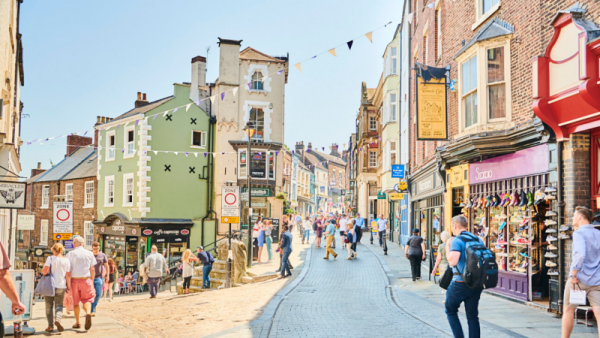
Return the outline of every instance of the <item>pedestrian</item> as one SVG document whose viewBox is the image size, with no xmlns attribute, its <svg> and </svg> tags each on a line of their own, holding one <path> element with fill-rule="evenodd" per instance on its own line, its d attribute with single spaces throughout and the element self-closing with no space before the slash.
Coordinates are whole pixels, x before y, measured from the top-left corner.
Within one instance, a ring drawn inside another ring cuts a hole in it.
<svg viewBox="0 0 600 338">
<path fill-rule="evenodd" d="M 483 244 L 479 237 L 467 231 L 468 225 L 467 219 L 463 215 L 459 215 L 452 218 L 451 223 L 451 230 L 455 237 L 449 238 L 446 245 L 446 254 L 449 266 L 453 266 L 454 275 L 446 293 L 445 307 L 448 321 L 455 337 L 464 337 L 461 324 L 458 315 L 458 311 L 460 304 L 464 302 L 465 311 L 467 319 L 469 331 L 469 337 L 480 337 L 480 326 L 478 316 L 478 305 L 483 288 L 471 289 L 463 282 L 461 274 L 466 268 L 466 243 L 471 242 Z"/>
<path fill-rule="evenodd" d="M 258 216 L 257 219 L 258 220 L 254 223 L 252 232 L 253 244 L 252 243 L 253 249 L 255 246 L 258 247 L 258 238 L 260 235 L 260 230 L 262 226 L 262 216 Z"/>
<path fill-rule="evenodd" d="M 289 264 L 289 257 L 292 251 L 292 235 L 288 231 L 288 227 L 283 225 L 282 232 L 282 239 L 279 248 L 282 253 L 282 260 L 281 275 L 277 278 L 285 278 L 291 275 Z"/>
<path fill-rule="evenodd" d="M 126 294 L 129 294 L 131 290 L 131 287 L 133 282 L 133 278 L 130 270 L 125 277 L 124 280 L 124 284 L 126 292 Z"/>
<path fill-rule="evenodd" d="M 200 260 L 196 257 L 195 257 L 190 249 L 186 249 L 182 256 L 182 262 L 183 266 L 182 273 L 183 281 L 182 294 L 188 294 L 190 286 L 193 273 L 193 262 Z"/>
<path fill-rule="evenodd" d="M 265 226 L 265 240 L 268 256 L 268 262 L 269 264 L 272 260 L 272 254 L 273 256 L 272 249 L 272 230 L 273 228 L 272 221 L 269 220 Z"/>
<path fill-rule="evenodd" d="M 572 222 L 574 230 L 572 244 L 572 261 L 570 267 L 570 272 L 565 287 L 563 300 L 566 302 L 562 318 L 562 338 L 570 337 L 573 328 L 575 311 L 578 305 L 570 303 L 571 292 L 574 290 L 582 290 L 586 292 L 587 300 L 592 307 L 595 315 L 598 321 L 600 314 L 600 274 L 598 273 L 600 266 L 600 232 L 591 224 L 593 216 L 591 210 L 585 207 L 577 207 L 573 215 Z"/>
<path fill-rule="evenodd" d="M 350 259 L 358 257 L 357 256 L 357 245 L 360 233 L 361 233 L 361 227 L 357 225 L 355 220 L 351 220 L 351 228 L 352 234 L 351 238 L 348 239 L 350 245 L 348 250 Z"/>
<path fill-rule="evenodd" d="M 108 262 L 108 267 L 109 265 L 108 273 L 109 273 L 107 282 L 105 288 L 104 293 L 104 297 L 105 301 L 107 300 L 112 303 L 113 297 L 113 287 L 115 280 L 116 265 L 113 259 L 109 257 Z M 107 295 L 109 295 L 109 298 L 107 299 Z"/>
<path fill-rule="evenodd" d="M 157 294 L 163 271 L 167 274 L 170 274 L 167 263 L 163 255 L 158 252 L 156 245 L 151 245 L 151 253 L 147 256 L 145 261 L 142 265 L 142 269 L 147 269 L 147 280 L 149 287 L 150 299 L 156 298 Z"/>
<path fill-rule="evenodd" d="M 312 224 L 310 220 L 310 217 L 307 216 L 303 222 L 302 225 L 303 233 L 302 240 L 302 244 L 309 244 L 310 230 Z"/>
<path fill-rule="evenodd" d="M 96 260 L 95 271 L 95 277 L 93 281 L 94 288 L 96 293 L 94 301 L 92 304 L 91 313 L 92 317 L 95 316 L 96 308 L 101 297 L 103 293 L 104 280 L 106 280 L 106 276 L 108 272 L 108 260 L 106 256 L 103 252 L 100 252 L 100 243 L 95 241 L 92 245 L 92 251 Z"/>
<path fill-rule="evenodd" d="M 300 214 L 296 214 L 295 219 L 295 226 L 296 226 L 298 230 L 300 235 L 302 235 L 302 216 Z"/>
<path fill-rule="evenodd" d="M 431 274 L 435 279 L 436 273 L 439 267 L 439 273 L 440 279 L 444 274 L 448 266 L 448 263 L 446 249 L 446 243 L 450 236 L 447 231 L 443 231 L 440 235 L 440 238 L 442 242 L 438 247 L 436 260 L 435 265 Z M 445 295 L 445 289 L 444 292 Z"/>
<path fill-rule="evenodd" d="M 321 248 L 321 239 L 323 231 L 322 221 L 322 217 L 320 214 L 319 216 L 315 222 L 316 226 L 315 234 L 316 238 L 316 242 L 315 247 L 317 248 Z"/>
<path fill-rule="evenodd" d="M 360 213 L 357 213 L 357 215 L 355 219 L 355 226 L 357 226 L 359 227 L 359 231 L 357 233 L 357 243 L 360 244 L 361 242 L 362 235 L 365 228 L 365 224 L 364 220 L 360 215 Z"/>
<path fill-rule="evenodd" d="M 345 241 L 346 239 L 346 235 L 348 231 L 348 219 L 346 218 L 346 214 L 342 214 L 340 219 L 339 222 L 339 230 L 341 242 L 344 249 L 347 246 Z"/>
<path fill-rule="evenodd" d="M 326 241 L 326 254 L 324 258 L 323 256 L 323 259 L 328 260 L 329 258 L 329 254 L 333 255 L 335 261 L 337 257 L 337 253 L 333 250 L 332 246 L 332 242 L 333 242 L 336 230 L 335 223 L 335 221 L 332 216 L 327 227 L 325 231 Z"/>
<path fill-rule="evenodd" d="M 45 331 L 50 332 L 54 332 L 54 324 L 61 333 L 64 329 L 61 323 L 63 307 L 64 297 L 69 285 L 71 284 L 70 277 L 70 261 L 63 256 L 64 248 L 62 244 L 56 243 L 52 248 L 53 256 L 48 257 L 43 267 L 42 274 L 45 275 L 52 273 L 52 279 L 54 283 L 55 291 L 55 296 L 45 296 L 45 304 L 48 326 Z"/>
<path fill-rule="evenodd" d="M 264 222 L 257 221 L 258 229 L 258 239 L 257 237 L 258 245 L 258 255 L 257 264 L 259 264 L 263 262 L 261 260 L 263 248 L 265 243 L 265 223 L 269 222 L 267 220 Z M 259 217 L 260 221 L 261 217 Z"/>
<path fill-rule="evenodd" d="M 337 215 L 331 214 L 330 213 L 329 221 L 334 224 L 334 235 L 333 233 L 331 248 L 335 249 L 336 248 L 335 233 L 339 228 L 338 218 Z"/>
<path fill-rule="evenodd" d="M 288 217 L 289 216 L 285 215 L 283 217 L 282 223 L 282 227 L 284 226 L 288 226 L 289 228 L 289 222 Z"/>
<path fill-rule="evenodd" d="M 385 238 L 387 231 L 389 231 L 390 226 L 388 223 L 387 218 L 386 220 L 383 214 L 379 215 L 379 219 L 377 221 L 377 231 L 379 231 L 379 246 L 383 248 L 385 244 Z M 385 250 L 386 252 L 385 254 L 387 255 L 387 250 Z"/>
<path fill-rule="evenodd" d="M 84 242 L 83 237 L 77 237 L 73 239 L 74 249 L 65 256 L 69 259 L 71 268 L 71 284 L 70 288 L 72 292 L 75 319 L 76 323 L 72 327 L 76 329 L 81 328 L 80 321 L 80 308 L 79 304 L 82 303 L 86 315 L 84 330 L 89 330 L 92 325 L 92 321 L 91 308 L 96 296 L 94 285 L 96 260 L 93 253 L 83 248 Z"/>
<path fill-rule="evenodd" d="M 279 268 L 275 271 L 278 272 L 278 273 L 282 271 L 283 263 L 283 251 L 281 248 L 282 243 L 284 235 L 283 229 L 280 234 L 278 245 L 278 247 L 276 251 L 277 252 L 280 254 L 280 263 Z M 291 271 L 292 270 L 295 269 L 294 268 L 289 261 L 289 259 L 288 258 L 287 265 Z"/>
<path fill-rule="evenodd" d="M 20 300 L 15 286 L 10 273 L 9 268 L 11 267 L 10 260 L 2 244 L 0 242 L 0 290 L 2 290 L 11 303 L 11 312 L 15 315 L 23 315 L 25 311 L 25 306 Z M 3 336 L 4 330 L 4 324 L 1 313 L 0 315 L 0 328 Z"/>
<path fill-rule="evenodd" d="M 416 228 L 412 232 L 412 236 L 408 240 L 405 246 L 405 257 L 409 259 L 411 266 L 412 280 L 415 281 L 418 279 L 421 279 L 421 261 L 425 259 L 425 246 L 423 238 L 420 235 L 420 230 Z"/>
<path fill-rule="evenodd" d="M 210 273 L 212 269 L 212 266 L 215 261 L 211 253 L 204 250 L 202 246 L 197 246 L 197 257 L 203 265 L 203 284 L 202 288 L 206 289 L 210 289 Z"/>
<path fill-rule="evenodd" d="M 139 277 L 139 273 L 137 269 L 136 269 L 133 274 L 132 277 L 132 282 L 133 280 L 132 286 L 134 290 L 137 294 L 137 287 L 139 283 L 138 284 Z"/>
</svg>

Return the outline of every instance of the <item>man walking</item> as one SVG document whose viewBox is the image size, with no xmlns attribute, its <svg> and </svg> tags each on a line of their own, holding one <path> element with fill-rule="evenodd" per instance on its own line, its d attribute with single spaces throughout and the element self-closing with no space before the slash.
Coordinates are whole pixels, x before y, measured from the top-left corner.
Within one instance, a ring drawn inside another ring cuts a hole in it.
<svg viewBox="0 0 600 338">
<path fill-rule="evenodd" d="M 79 302 L 83 303 L 83 307 L 86 314 L 85 325 L 85 330 L 89 330 L 92 326 L 91 313 L 92 304 L 96 296 L 94 285 L 96 260 L 93 253 L 83 248 L 84 242 L 83 237 L 77 237 L 73 239 L 74 249 L 65 256 L 69 259 L 71 266 L 71 284 L 70 288 L 72 293 L 74 313 L 76 323 L 72 328 L 81 328 L 80 321 L 80 311 Z"/>
<path fill-rule="evenodd" d="M 296 214 L 295 219 L 295 225 L 297 228 L 299 232 L 300 236 L 302 236 L 302 216 L 300 214 Z"/>
<path fill-rule="evenodd" d="M 332 245 L 334 239 L 336 228 L 335 224 L 335 220 L 332 218 L 327 226 L 325 230 L 326 242 L 326 254 L 324 258 L 322 259 L 328 260 L 329 258 L 329 254 L 333 255 L 334 259 L 334 261 L 337 257 L 337 253 L 333 250 Z"/>
<path fill-rule="evenodd" d="M 143 265 L 143 268 L 147 268 L 147 281 L 149 286 L 150 298 L 156 298 L 163 270 L 168 274 L 170 273 L 168 267 L 167 263 L 163 255 L 158 253 L 156 245 L 152 245 L 151 250 L 151 254 L 146 257 L 146 260 Z"/>
<path fill-rule="evenodd" d="M 597 272 L 600 267 L 600 231 L 596 230 L 591 224 L 593 216 L 591 210 L 585 207 L 577 207 L 573 215 L 573 219 L 572 223 L 574 228 L 572 246 L 572 262 L 570 266 L 571 271 L 566 284 L 564 294 L 565 305 L 562 320 L 562 338 L 570 337 L 573 328 L 574 316 L 575 311 L 578 305 L 570 303 L 571 292 L 575 290 L 581 290 L 586 291 L 587 299 L 592 307 L 597 320 L 600 320 L 600 274 Z"/>
<path fill-rule="evenodd" d="M 203 265 L 203 284 L 202 288 L 206 289 L 210 289 L 210 273 L 212 269 L 212 265 L 215 261 L 213 257 L 210 252 L 204 251 L 202 246 L 197 246 L 197 257 Z"/>
<path fill-rule="evenodd" d="M 469 337 L 480 337 L 480 326 L 478 316 L 478 307 L 481 294 L 483 289 L 470 289 L 463 281 L 461 275 L 466 268 L 466 252 L 467 244 L 476 243 L 484 244 L 477 236 L 467 231 L 468 223 L 467 219 L 463 215 L 459 215 L 452 218 L 451 223 L 451 230 L 455 237 L 451 238 L 447 241 L 446 248 L 448 264 L 453 267 L 454 276 L 447 290 L 445 305 L 447 318 L 455 338 L 456 337 L 464 337 L 460 321 L 458 317 L 458 311 L 460 304 L 464 302 L 465 309 L 469 330 Z"/>
<path fill-rule="evenodd" d="M 362 237 L 362 236 L 364 224 L 364 220 L 360 215 L 358 212 L 355 220 L 355 224 L 360 230 L 357 235 L 357 239 L 356 241 L 359 245 Z"/>
<path fill-rule="evenodd" d="M 383 214 L 382 213 L 377 221 L 378 234 L 380 247 L 384 247 L 386 232 L 389 228 L 388 221 L 385 219 Z"/>
<path fill-rule="evenodd" d="M 279 247 L 282 253 L 282 260 L 281 275 L 277 278 L 285 278 L 292 275 L 291 274 L 289 262 L 289 257 L 292 251 L 292 235 L 288 231 L 288 227 L 284 225 L 282 229 L 283 232 L 281 238 L 281 243 Z"/>
<path fill-rule="evenodd" d="M 94 267 L 95 271 L 95 277 L 93 283 L 96 294 L 94 301 L 92 304 L 91 311 L 92 317 L 95 316 L 97 304 L 98 304 L 99 300 L 103 293 L 104 282 L 108 273 L 109 269 L 108 264 L 108 260 L 105 254 L 100 251 L 100 243 L 95 241 L 92 245 L 92 250 L 96 263 Z"/>
</svg>

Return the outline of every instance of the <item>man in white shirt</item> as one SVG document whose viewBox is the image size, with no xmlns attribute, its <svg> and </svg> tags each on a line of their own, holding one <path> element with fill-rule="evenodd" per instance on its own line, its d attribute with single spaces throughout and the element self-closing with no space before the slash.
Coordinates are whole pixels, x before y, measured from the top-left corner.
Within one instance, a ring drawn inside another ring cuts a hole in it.
<svg viewBox="0 0 600 338">
<path fill-rule="evenodd" d="M 94 300 L 96 293 L 93 283 L 95 276 L 95 270 L 96 260 L 92 252 L 83 248 L 84 240 L 82 237 L 75 237 L 73 243 L 75 249 L 68 253 L 66 257 L 71 263 L 71 288 L 73 300 L 74 314 L 76 323 L 72 328 L 81 328 L 80 321 L 80 311 L 79 302 L 83 303 L 84 310 L 86 314 L 85 330 L 89 330 L 92 324 L 91 305 Z"/>
<path fill-rule="evenodd" d="M 379 240 L 380 247 L 384 248 L 385 255 L 387 255 L 387 249 L 385 240 L 386 232 L 389 228 L 388 221 L 384 218 L 384 214 L 381 214 L 378 220 L 377 221 L 377 226 L 378 230 Z"/>
<path fill-rule="evenodd" d="M 347 216 L 346 214 L 342 214 L 342 216 L 340 220 L 339 221 L 339 228 L 341 241 L 345 249 L 347 243 L 345 243 L 345 239 L 347 234 L 348 228 L 348 221 Z"/>
<path fill-rule="evenodd" d="M 161 278 L 163 269 L 168 275 L 169 273 L 168 265 L 163 255 L 159 254 L 155 245 L 152 245 L 151 250 L 151 254 L 146 257 L 146 260 L 143 265 L 143 268 L 148 268 L 147 277 L 148 275 L 148 282 L 150 294 L 150 298 L 156 298 L 157 293 Z"/>
</svg>

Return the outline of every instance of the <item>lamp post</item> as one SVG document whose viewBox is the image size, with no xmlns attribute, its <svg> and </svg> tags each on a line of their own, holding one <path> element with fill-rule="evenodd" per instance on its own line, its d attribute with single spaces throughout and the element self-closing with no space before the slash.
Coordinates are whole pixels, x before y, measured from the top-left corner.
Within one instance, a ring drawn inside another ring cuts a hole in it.
<svg viewBox="0 0 600 338">
<path fill-rule="evenodd" d="M 251 224 L 252 209 L 251 198 L 251 141 L 256 131 L 253 123 L 247 122 L 246 126 L 243 129 L 248 137 L 248 143 L 246 157 L 247 182 L 248 204 L 248 229 L 247 252 L 247 265 L 250 269 L 252 262 L 252 255 L 253 251 L 252 242 L 252 230 L 253 228 Z"/>
</svg>

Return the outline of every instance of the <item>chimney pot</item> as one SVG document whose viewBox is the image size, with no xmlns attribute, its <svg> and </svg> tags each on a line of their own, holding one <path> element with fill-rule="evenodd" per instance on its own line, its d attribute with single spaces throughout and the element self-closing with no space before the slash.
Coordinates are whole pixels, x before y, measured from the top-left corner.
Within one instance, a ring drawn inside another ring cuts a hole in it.
<svg viewBox="0 0 600 338">
<path fill-rule="evenodd" d="M 38 162 L 37 165 L 37 169 L 41 169 L 41 162 Z"/>
<path fill-rule="evenodd" d="M 137 92 L 137 100 L 141 100 L 141 92 Z"/>
<path fill-rule="evenodd" d="M 144 101 L 148 100 L 146 98 L 146 93 L 143 93 L 143 101 Z"/>
<path fill-rule="evenodd" d="M 101 123 L 101 116 L 97 116 L 97 124 Z"/>
</svg>

